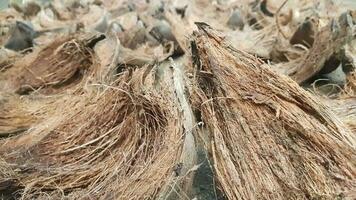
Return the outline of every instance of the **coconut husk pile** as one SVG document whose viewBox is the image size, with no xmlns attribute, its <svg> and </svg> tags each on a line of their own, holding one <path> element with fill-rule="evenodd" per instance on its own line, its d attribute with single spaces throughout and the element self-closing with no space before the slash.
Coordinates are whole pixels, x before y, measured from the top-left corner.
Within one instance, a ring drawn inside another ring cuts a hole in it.
<svg viewBox="0 0 356 200">
<path fill-rule="evenodd" d="M 355 52 L 354 47 L 356 16 L 351 5 L 334 1 L 279 1 L 275 0 L 239 1 L 91 1 L 54 0 L 43 4 L 35 1 L 23 4 L 13 3 L 1 12 L 0 61 L 0 193 L 1 199 L 352 199 L 356 198 L 356 105 Z"/>
</svg>

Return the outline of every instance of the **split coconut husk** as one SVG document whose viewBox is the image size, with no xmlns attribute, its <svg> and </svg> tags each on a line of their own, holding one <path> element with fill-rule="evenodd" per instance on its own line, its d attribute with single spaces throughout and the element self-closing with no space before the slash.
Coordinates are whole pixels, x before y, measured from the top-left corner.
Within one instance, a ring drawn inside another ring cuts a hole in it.
<svg viewBox="0 0 356 200">
<path fill-rule="evenodd" d="M 192 62 L 196 68 L 192 76 L 185 75 L 182 67 L 172 61 L 169 68 L 160 65 L 137 68 L 125 68 L 111 84 L 93 84 L 86 87 L 94 87 L 82 94 L 80 98 L 67 99 L 68 109 L 57 109 L 67 114 L 58 120 L 54 115 L 46 121 L 52 125 L 35 127 L 22 135 L 2 141 L 0 151 L 4 160 L 1 164 L 1 168 L 13 173 L 3 174 L 0 179 L 3 191 L 12 191 L 23 198 L 38 198 L 48 195 L 54 198 L 84 198 L 165 199 L 176 199 L 193 198 L 194 191 L 192 186 L 200 167 L 197 161 L 197 141 L 203 137 L 204 151 L 210 161 L 218 187 L 228 199 L 296 199 L 352 197 L 355 175 L 355 138 L 349 128 L 324 104 L 316 97 L 306 92 L 288 77 L 274 73 L 268 66 L 256 58 L 234 48 L 218 33 L 205 24 L 198 23 L 199 31 L 195 33 L 192 43 Z M 186 95 L 188 85 L 190 95 Z M 48 105 L 49 110 L 55 108 Z M 32 136 L 31 140 L 25 138 Z"/>
<path fill-rule="evenodd" d="M 207 25 L 198 23 L 200 30 L 194 37 L 193 60 L 195 60 L 197 81 L 192 90 L 191 100 L 202 121 L 210 131 L 212 142 L 208 145 L 211 150 L 212 159 L 217 179 L 228 199 L 312 199 L 316 198 L 333 199 L 340 197 L 351 197 L 355 187 L 354 182 L 356 174 L 355 161 L 355 137 L 347 127 L 324 105 L 315 97 L 306 92 L 290 79 L 272 72 L 265 64 L 256 58 L 234 48 Z"/>
<path fill-rule="evenodd" d="M 149 65 L 135 70 L 127 69 L 111 85 L 97 84 L 91 86 L 96 88 L 93 92 L 82 95 L 79 102 L 66 103 L 70 108 L 70 112 L 60 119 L 55 127 L 51 126 L 45 128 L 41 125 L 21 136 L 3 141 L 0 150 L 6 164 L 0 166 L 15 172 L 11 177 L 2 175 L 0 184 L 9 191 L 18 191 L 18 195 L 24 198 L 40 198 L 45 193 L 55 198 L 59 198 L 64 195 L 70 198 L 82 198 L 109 199 L 113 198 L 126 199 L 157 199 L 178 198 L 189 189 L 189 179 L 192 173 L 189 169 L 194 166 L 194 140 L 191 132 L 194 122 L 186 106 L 188 100 L 183 101 L 184 83 L 175 70 L 165 67 L 165 76 L 157 77 Z M 20 138 L 28 138 L 29 134 L 33 136 L 31 140 L 24 140 Z M 180 184 L 181 180 L 188 180 L 184 184 Z M 62 107 L 57 109 L 68 113 Z M 48 122 L 55 123 L 49 117 Z M 53 109 L 49 104 L 48 109 Z M 180 190 L 185 192 L 176 192 Z"/>
<path fill-rule="evenodd" d="M 15 58 L 3 57 L 9 65 L 0 74 L 0 90 L 8 93 L 0 93 L 0 133 L 5 133 L 0 140 L 0 197 L 6 199 L 242 199 L 355 199 L 356 178 L 354 100 L 351 93 L 345 91 L 349 97 L 338 94 L 336 99 L 322 98 L 301 88 L 298 84 L 323 71 L 331 58 L 342 58 L 343 47 L 354 34 L 348 11 L 341 20 L 332 20 L 339 12 L 332 4 L 326 5 L 336 12 L 329 16 L 324 9 L 316 18 L 318 22 L 328 21 L 326 26 L 316 26 L 311 46 L 301 48 L 303 38 L 292 45 L 289 38 L 302 20 L 295 13 L 305 17 L 320 9 L 317 2 L 303 1 L 293 4 L 271 0 L 230 2 L 184 1 L 165 2 L 159 1 L 103 1 L 67 1 L 55 0 L 38 14 L 39 20 L 28 18 L 34 25 L 36 34 L 43 34 L 33 42 L 34 48 L 16 54 Z M 198 31 L 190 35 L 196 29 L 194 21 L 205 20 L 224 33 L 217 32 L 205 23 L 197 23 Z M 280 69 L 275 64 L 283 66 L 282 75 L 271 70 Z M 235 23 L 229 19 L 236 16 L 243 21 Z M 269 66 L 253 54 L 274 65 Z M 92 33 L 96 31 L 105 32 L 105 36 Z M 298 73 L 311 72 L 305 77 Z M 92 32 L 84 35 L 81 31 Z"/>
</svg>

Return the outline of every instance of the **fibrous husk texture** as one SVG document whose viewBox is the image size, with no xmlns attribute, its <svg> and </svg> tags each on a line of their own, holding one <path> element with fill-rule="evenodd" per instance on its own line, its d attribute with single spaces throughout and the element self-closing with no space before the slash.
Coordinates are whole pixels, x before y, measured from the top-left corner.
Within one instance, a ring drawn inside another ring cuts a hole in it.
<svg viewBox="0 0 356 200">
<path fill-rule="evenodd" d="M 267 1 L 169 1 L 68 1 L 54 0 L 34 17 L 19 13 L 22 17 L 34 23 L 36 32 L 33 48 L 15 52 L 0 52 L 0 198 L 9 199 L 229 199 L 296 199 L 355 199 L 356 183 L 355 118 L 355 78 L 352 66 L 342 74 L 347 76 L 347 84 L 338 86 L 346 95 L 338 94 L 334 99 L 322 98 L 298 85 L 337 67 L 355 61 L 346 57 L 353 56 L 350 40 L 354 39 L 354 19 L 350 19 L 351 14 L 328 2 L 310 1 L 281 2 Z M 302 34 L 297 42 L 292 42 L 293 33 L 308 19 L 315 23 L 311 33 Z M 216 31 L 204 23 L 195 21 L 205 21 L 224 33 Z M 330 58 L 334 58 L 338 61 L 327 68 Z M 314 40 L 304 47 L 304 39 Z"/>
<path fill-rule="evenodd" d="M 350 93 L 352 94 L 350 95 L 355 95 L 356 91 L 356 71 L 354 71 L 350 73 L 347 78 L 347 81 L 345 89 L 347 91 Z"/>
<path fill-rule="evenodd" d="M 327 25 L 325 25 L 320 28 L 319 19 L 314 17 L 310 22 L 312 29 L 315 33 L 310 35 L 313 39 L 312 45 L 305 54 L 289 62 L 284 63 L 280 63 L 275 67 L 282 73 L 288 75 L 298 83 L 302 83 L 310 79 L 321 71 L 325 71 L 322 73 L 329 73 L 334 70 L 335 70 L 338 65 L 334 60 L 342 60 L 342 58 L 338 58 L 345 44 L 351 41 L 354 35 L 353 30 L 354 25 L 352 21 L 350 12 L 345 12 L 337 19 L 333 19 L 329 20 Z"/>
<path fill-rule="evenodd" d="M 56 199 L 66 197 L 76 199 L 84 198 L 105 199 L 181 199 L 193 197 L 191 190 L 193 172 L 200 169 L 195 160 L 195 143 L 199 135 L 211 140 L 205 147 L 217 185 L 227 199 L 306 199 L 317 198 L 330 199 L 350 197 L 354 188 L 355 170 L 355 139 L 348 126 L 344 125 L 324 103 L 302 89 L 288 77 L 273 72 L 268 66 L 255 57 L 231 47 L 220 34 L 204 24 L 198 23 L 199 31 L 193 35 L 191 64 L 185 73 L 175 65 L 173 60 L 170 68 L 157 69 L 157 65 L 147 65 L 140 68 L 125 68 L 116 77 L 114 82 L 107 84 L 94 83 L 87 85 L 77 98 L 60 98 L 54 104 L 48 103 L 43 109 L 58 110 L 46 119 L 23 134 L 2 140 L 0 151 L 4 160 L 0 164 L 2 170 L 8 173 L 1 173 L 0 190 L 2 194 L 16 196 L 26 199 L 49 197 Z M 201 124 L 206 131 L 194 131 Z M 194 68 L 193 77 L 187 73 Z"/>
<path fill-rule="evenodd" d="M 354 135 L 322 104 L 317 99 L 299 88 L 297 84 L 286 77 L 275 74 L 258 59 L 233 48 L 207 26 L 201 25 L 201 31 L 195 35 L 196 51 L 195 56 L 197 68 L 197 87 L 192 98 L 193 103 L 201 113 L 202 121 L 209 128 L 213 138 L 211 145 L 215 174 L 228 199 L 334 199 L 348 194 L 343 193 L 354 189 L 355 171 L 355 145 Z"/>
<path fill-rule="evenodd" d="M 349 127 L 353 132 L 353 134 L 356 134 L 356 97 L 352 96 L 350 97 L 344 97 L 339 99 L 329 100 L 328 99 L 326 103 L 331 107 L 334 112 L 345 124 L 349 126 Z"/>
<path fill-rule="evenodd" d="M 19 99 L 20 98 L 15 97 L 12 95 L 7 95 L 1 94 L 0 101 L 0 137 L 5 137 L 9 136 L 23 132 L 29 128 L 35 121 L 35 117 L 31 115 L 28 111 L 25 110 L 24 106 Z"/>
<path fill-rule="evenodd" d="M 127 71 L 120 76 L 115 83 L 109 86 L 102 85 L 102 91 L 91 95 L 79 102 L 72 109 L 72 114 L 68 115 L 55 127 L 42 133 L 42 139 L 36 142 L 27 141 L 27 148 L 16 149 L 10 154 L 2 154 L 8 162 L 16 162 L 16 165 L 12 165 L 12 170 L 16 171 L 16 187 L 21 188 L 23 197 L 28 198 L 37 198 L 41 195 L 41 191 L 47 191 L 49 195 L 58 198 L 62 195 L 69 193 L 71 198 L 120 199 L 153 199 L 157 198 L 169 189 L 170 179 L 175 176 L 173 171 L 182 150 L 182 140 L 184 136 L 178 109 L 174 103 L 172 90 L 164 86 L 159 90 L 154 89 L 152 81 L 141 82 L 146 68 L 133 71 Z M 26 170 L 20 167 L 26 165 Z"/>
<path fill-rule="evenodd" d="M 20 60 L 17 64 L 21 69 L 19 73 L 14 76 L 12 85 L 14 86 L 17 93 L 22 94 L 35 90 L 43 89 L 47 90 L 47 93 L 52 93 L 65 86 L 72 85 L 78 82 L 81 78 L 86 70 L 87 70 L 94 64 L 92 51 L 86 44 L 84 39 L 79 39 L 75 37 L 66 37 L 62 38 L 58 38 L 38 52 L 33 52 L 37 54 L 35 59 L 29 63 L 24 63 Z"/>
</svg>

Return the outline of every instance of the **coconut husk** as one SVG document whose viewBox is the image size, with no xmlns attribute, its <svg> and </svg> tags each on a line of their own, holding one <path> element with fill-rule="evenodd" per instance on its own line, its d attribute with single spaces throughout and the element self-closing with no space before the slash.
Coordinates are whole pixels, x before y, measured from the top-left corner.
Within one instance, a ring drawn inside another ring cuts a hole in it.
<svg viewBox="0 0 356 200">
<path fill-rule="evenodd" d="M 216 176 L 220 186 L 228 199 L 301 199 L 320 198 L 333 199 L 339 196 L 346 196 L 351 197 L 354 186 L 353 181 L 355 177 L 355 138 L 349 129 L 323 104 L 318 99 L 299 88 L 297 84 L 288 78 L 274 73 L 262 62 L 256 58 L 234 48 L 219 34 L 203 23 L 198 23 L 200 30 L 194 37 L 193 60 L 195 60 L 197 81 L 194 86 L 191 100 L 201 116 L 202 121 L 209 130 L 212 138 L 210 151 Z"/>
<path fill-rule="evenodd" d="M 57 118 L 55 113 L 41 124 L 20 137 L 8 139 L 2 143 L 0 150 L 6 162 L 0 167 L 16 171 L 15 175 L 9 177 L 2 175 L 0 182 L 10 191 L 21 189 L 21 198 L 39 198 L 44 192 L 53 197 L 57 197 L 61 192 L 70 198 L 76 198 L 83 197 L 104 199 L 113 198 L 136 199 L 175 198 L 184 196 L 192 184 L 190 168 L 195 165 L 194 146 L 194 141 L 192 133 L 194 122 L 185 98 L 183 77 L 178 67 L 162 68 L 165 75 L 157 76 L 155 70 L 151 71 L 152 67 L 147 67 L 125 70 L 111 85 L 99 84 L 94 84 L 91 92 L 81 95 L 79 103 L 77 98 L 67 98 L 63 99 L 52 105 L 48 105 L 47 109 L 51 110 L 64 103 L 69 107 L 58 109 L 58 112 L 65 113 L 63 117 Z"/>
<path fill-rule="evenodd" d="M 136 0 L 132 1 L 54 0 L 34 17 L 27 18 L 34 26 L 37 38 L 33 42 L 34 47 L 12 57 L 7 54 L 0 58 L 11 64 L 0 73 L 0 91 L 12 96 L 1 95 L 8 101 L 0 104 L 0 130 L 6 130 L 0 140 L 0 197 L 6 199 L 263 199 L 354 199 L 356 168 L 354 101 L 350 81 L 341 92 L 322 98 L 317 94 L 305 90 L 289 77 L 296 74 L 288 72 L 303 73 L 315 67 L 315 74 L 321 73 L 328 64 L 341 61 L 342 69 L 354 61 L 352 44 L 344 48 L 351 35 L 348 20 L 334 20 L 342 13 L 333 3 L 313 1 L 230 1 L 220 0 L 212 2 L 203 0 L 187 1 Z M 313 15 L 318 23 L 310 46 L 303 46 L 303 37 L 290 39 L 306 18 Z M 224 34 L 214 30 L 204 23 L 193 24 L 197 21 L 206 21 Z M 16 20 L 21 21 L 23 16 L 14 15 Z M 97 36 L 97 31 L 106 33 Z"/>
<path fill-rule="evenodd" d="M 36 90 L 42 90 L 43 92 L 52 93 L 58 92 L 76 84 L 80 81 L 86 72 L 95 69 L 95 63 L 92 48 L 96 41 L 97 36 L 80 38 L 75 36 L 69 36 L 62 38 L 58 38 L 48 45 L 39 51 L 36 51 L 27 57 L 36 57 L 30 62 L 26 59 L 20 60 L 14 64 L 13 71 L 8 73 L 13 74 L 13 76 L 10 81 L 16 92 L 20 94 L 24 94 Z"/>
<path fill-rule="evenodd" d="M 303 56 L 288 63 L 281 63 L 275 66 L 278 71 L 284 74 L 291 76 L 297 83 L 302 83 L 311 78 L 323 70 L 327 72 L 333 71 L 338 65 L 333 62 L 333 60 L 338 59 L 340 51 L 342 51 L 343 46 L 352 40 L 354 34 L 352 28 L 353 27 L 352 18 L 350 12 L 346 12 L 339 16 L 339 20 L 330 20 L 329 23 L 318 30 L 313 37 L 314 39 L 312 46 Z M 318 18 L 311 21 L 315 29 L 320 26 Z M 327 69 L 328 67 L 333 69 Z"/>
</svg>

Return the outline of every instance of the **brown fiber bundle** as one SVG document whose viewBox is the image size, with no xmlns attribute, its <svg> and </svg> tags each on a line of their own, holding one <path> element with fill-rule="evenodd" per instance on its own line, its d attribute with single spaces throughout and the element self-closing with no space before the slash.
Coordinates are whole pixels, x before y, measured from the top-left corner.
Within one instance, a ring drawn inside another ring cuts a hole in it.
<svg viewBox="0 0 356 200">
<path fill-rule="evenodd" d="M 14 95 L 0 93 L 0 138 L 2 137 L 6 137 L 18 134 L 19 133 L 23 132 L 29 128 L 35 121 L 35 117 L 31 115 L 28 111 L 26 111 L 24 104 L 19 98 Z"/>
<path fill-rule="evenodd" d="M 15 88 L 16 92 L 20 94 L 24 94 L 34 90 L 38 90 L 41 89 L 46 90 L 47 93 L 51 93 L 79 82 L 84 74 L 84 72 L 90 68 L 94 63 L 93 52 L 91 48 L 87 45 L 88 39 L 86 38 L 82 39 L 72 36 L 62 38 L 58 38 L 38 52 L 34 52 L 35 55 L 28 55 L 31 56 L 35 56 L 34 60 L 29 63 L 28 64 L 26 59 L 18 61 L 14 67 L 18 66 L 19 71 L 12 80 L 12 84 Z"/>
<path fill-rule="evenodd" d="M 331 111 L 316 98 L 306 92 L 289 78 L 277 74 L 273 72 L 259 60 L 254 57 L 233 48 L 217 33 L 205 24 L 198 24 L 200 31 L 195 34 L 193 46 L 193 59 L 197 68 L 197 89 L 193 88 L 194 94 L 191 99 L 197 110 L 201 111 L 202 120 L 212 134 L 211 150 L 216 176 L 228 199 L 333 199 L 351 196 L 355 188 L 356 169 L 355 154 L 355 139 L 351 132 L 335 117 Z"/>
<path fill-rule="evenodd" d="M 125 71 L 113 85 L 95 85 L 102 88 L 96 92 L 81 98 L 81 102 L 77 102 L 68 116 L 53 129 L 46 129 L 41 133 L 43 138 L 36 142 L 33 140 L 27 141 L 27 145 L 23 144 L 21 150 L 8 151 L 3 157 L 10 165 L 16 175 L 1 178 L 3 185 L 8 183 L 8 191 L 22 189 L 22 197 L 29 198 L 37 198 L 46 193 L 54 198 L 65 196 L 73 198 L 116 199 L 145 199 L 168 195 L 174 189 L 169 187 L 171 179 L 175 177 L 174 167 L 179 161 L 183 145 L 183 127 L 176 101 L 173 92 L 165 85 L 157 85 L 160 89 L 156 91 L 151 73 L 145 79 L 147 67 L 133 71 Z M 9 139 L 2 146 L 2 151 L 13 142 L 34 133 L 30 132 L 13 140 Z"/>
</svg>

